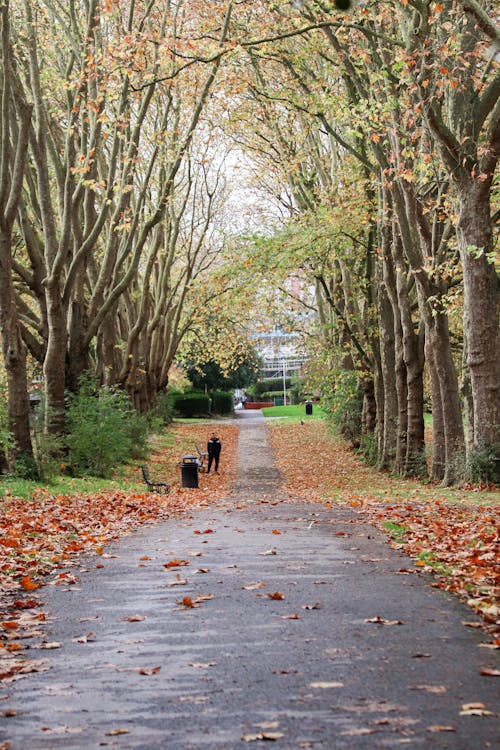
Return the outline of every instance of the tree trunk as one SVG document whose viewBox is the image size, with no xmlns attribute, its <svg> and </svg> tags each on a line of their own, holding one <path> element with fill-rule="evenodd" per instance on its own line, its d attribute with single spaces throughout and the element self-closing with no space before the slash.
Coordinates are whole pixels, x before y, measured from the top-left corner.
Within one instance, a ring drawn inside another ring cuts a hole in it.
<svg viewBox="0 0 500 750">
<path fill-rule="evenodd" d="M 49 328 L 47 350 L 43 367 L 45 383 L 45 431 L 52 436 L 63 436 L 65 431 L 65 372 L 66 350 L 66 330 L 59 285 L 55 283 L 46 289 L 48 322 Z"/>
<path fill-rule="evenodd" d="M 383 413 L 382 438 L 378 458 L 378 468 L 383 469 L 393 469 L 396 455 L 398 408 L 397 391 L 395 379 L 396 375 L 395 330 L 395 320 L 392 305 L 385 286 L 381 285 L 379 291 L 379 328 L 381 361 L 383 388 Z"/>
<path fill-rule="evenodd" d="M 432 406 L 433 428 L 432 458 L 431 471 L 431 478 L 438 481 L 442 481 L 445 477 L 446 459 L 445 433 L 444 429 L 443 408 L 439 378 L 434 360 L 434 348 L 426 338 L 426 345 L 425 349 L 427 362 L 431 384 Z"/>
<path fill-rule="evenodd" d="M 458 228 L 458 238 L 463 270 L 464 292 L 464 331 L 467 341 L 467 364 L 470 374 L 473 405 L 474 449 L 490 446 L 497 449 L 500 443 L 500 347 L 498 317 L 499 311 L 499 301 L 498 280 L 494 264 L 488 256 L 493 250 L 490 210 L 488 195 L 477 180 L 469 182 L 468 191 L 461 193 Z"/>
<path fill-rule="evenodd" d="M 30 432 L 30 407 L 28 393 L 28 383 L 26 363 L 26 350 L 22 338 L 16 309 L 14 301 L 14 290 L 10 268 L 11 250 L 11 238 L 9 232 L 5 232 L 0 229 L 0 326 L 4 364 L 7 374 L 8 396 L 8 416 L 9 430 L 13 436 L 12 459 L 28 456 L 32 460 L 33 454 Z"/>
</svg>

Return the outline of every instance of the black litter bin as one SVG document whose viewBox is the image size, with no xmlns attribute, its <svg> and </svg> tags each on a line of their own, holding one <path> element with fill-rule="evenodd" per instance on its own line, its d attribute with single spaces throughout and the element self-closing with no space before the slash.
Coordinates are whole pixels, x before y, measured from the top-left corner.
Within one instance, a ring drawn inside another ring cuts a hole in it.
<svg viewBox="0 0 500 750">
<path fill-rule="evenodd" d="M 305 405 L 305 409 L 306 415 L 312 415 L 313 411 L 313 404 L 311 401 L 307 401 Z"/>
<path fill-rule="evenodd" d="M 198 457 L 191 455 L 182 456 L 181 467 L 181 473 L 182 487 L 187 488 L 198 488 Z"/>
</svg>

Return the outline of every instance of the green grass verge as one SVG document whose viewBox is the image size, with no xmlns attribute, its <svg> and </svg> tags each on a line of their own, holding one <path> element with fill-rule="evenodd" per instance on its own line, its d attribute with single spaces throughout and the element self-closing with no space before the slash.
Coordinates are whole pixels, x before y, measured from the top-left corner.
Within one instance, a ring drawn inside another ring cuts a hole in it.
<svg viewBox="0 0 500 750">
<path fill-rule="evenodd" d="M 278 406 L 263 408 L 262 412 L 265 417 L 277 417 L 290 419 L 298 421 L 302 420 L 307 421 L 319 419 L 323 419 L 326 415 L 318 404 L 313 405 L 313 415 L 306 415 L 304 403 L 299 405 Z"/>
<path fill-rule="evenodd" d="M 124 487 L 124 483 L 118 479 L 106 479 L 88 476 L 75 478 L 71 477 L 55 476 L 52 481 L 43 483 L 39 481 L 35 481 L 13 478 L 3 478 L 0 482 L 0 501 L 6 494 L 31 500 L 37 492 L 44 491 L 54 495 L 95 494 L 103 491 L 122 490 L 139 491 L 142 485 L 139 481 L 128 487 Z"/>
</svg>

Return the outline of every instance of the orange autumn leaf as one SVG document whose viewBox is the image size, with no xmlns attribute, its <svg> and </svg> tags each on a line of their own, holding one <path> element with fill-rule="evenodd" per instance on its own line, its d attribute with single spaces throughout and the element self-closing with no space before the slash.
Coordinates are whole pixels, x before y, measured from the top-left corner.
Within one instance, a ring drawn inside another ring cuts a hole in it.
<svg viewBox="0 0 500 750">
<path fill-rule="evenodd" d="M 9 631 L 18 629 L 19 625 L 19 623 L 15 621 L 6 621 L 1 623 L 1 627 L 5 630 Z"/>
<path fill-rule="evenodd" d="M 35 583 L 29 576 L 24 576 L 21 580 L 21 587 L 27 591 L 32 591 L 39 588 L 39 584 Z"/>
<path fill-rule="evenodd" d="M 282 600 L 284 599 L 284 595 L 281 592 L 277 591 L 276 592 L 268 594 L 267 595 L 268 598 L 274 600 Z"/>
<path fill-rule="evenodd" d="M 177 567 L 186 566 L 190 564 L 189 561 L 178 559 L 173 559 L 163 565 L 166 568 L 173 568 Z"/>
</svg>

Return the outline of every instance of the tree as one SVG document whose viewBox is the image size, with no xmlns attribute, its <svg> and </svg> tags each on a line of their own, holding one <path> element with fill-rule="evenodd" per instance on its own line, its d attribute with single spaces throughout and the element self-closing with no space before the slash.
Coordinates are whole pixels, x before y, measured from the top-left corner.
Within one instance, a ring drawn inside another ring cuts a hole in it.
<svg viewBox="0 0 500 750">
<path fill-rule="evenodd" d="M 11 458 L 32 461 L 33 455 L 29 423 L 29 403 L 27 385 L 26 350 L 21 334 L 21 328 L 15 301 L 15 291 L 12 270 L 13 263 L 12 254 L 13 228 L 20 200 L 26 160 L 26 154 L 31 108 L 20 93 L 12 87 L 12 43 L 10 35 L 9 2 L 5 0 L 0 6 L 1 61 L 0 86 L 1 107 L 0 114 L 0 324 L 3 358 L 7 374 L 8 398 L 8 427 L 13 439 Z M 2 467 L 4 456 L 0 457 L 0 468 Z"/>
</svg>

